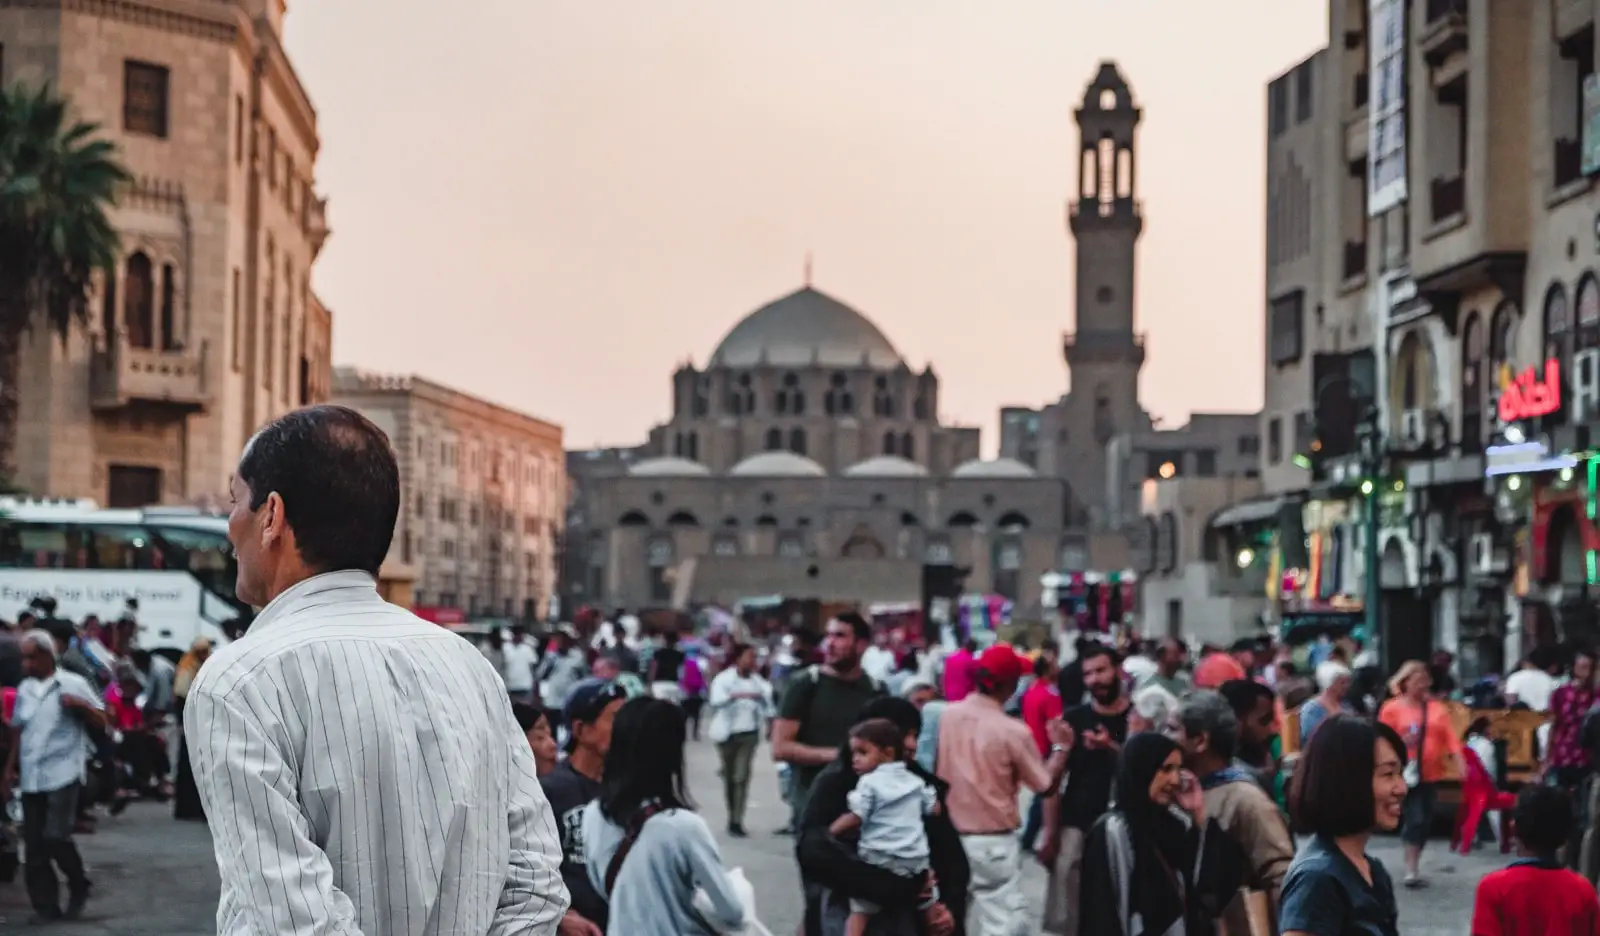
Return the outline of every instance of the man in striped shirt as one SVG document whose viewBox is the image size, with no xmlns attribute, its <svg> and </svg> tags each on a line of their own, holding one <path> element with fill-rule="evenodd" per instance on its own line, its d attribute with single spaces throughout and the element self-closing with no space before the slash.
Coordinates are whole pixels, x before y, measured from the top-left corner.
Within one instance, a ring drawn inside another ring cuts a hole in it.
<svg viewBox="0 0 1600 936">
<path fill-rule="evenodd" d="M 248 443 L 231 485 L 229 536 L 238 557 L 237 595 L 262 609 L 243 638 L 213 654 L 186 696 L 185 725 L 198 787 L 209 819 L 222 884 L 217 919 L 218 936 L 356 936 L 360 934 L 532 936 L 555 935 L 569 899 L 559 872 L 561 852 L 553 817 L 499 676 L 472 644 L 381 599 L 374 578 L 389 549 L 400 504 L 399 473 L 388 439 L 373 423 L 347 407 L 315 406 L 291 413 L 266 427 Z"/>
</svg>

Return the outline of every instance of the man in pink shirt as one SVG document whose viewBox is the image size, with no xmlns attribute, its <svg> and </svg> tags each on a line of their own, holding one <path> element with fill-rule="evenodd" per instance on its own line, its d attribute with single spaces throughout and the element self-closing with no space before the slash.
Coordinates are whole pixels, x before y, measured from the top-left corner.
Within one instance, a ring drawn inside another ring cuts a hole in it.
<svg viewBox="0 0 1600 936">
<path fill-rule="evenodd" d="M 1011 936 L 1028 911 L 1028 901 L 1022 890 L 1021 844 L 1017 832 L 1021 822 L 1018 800 L 1021 785 L 1040 795 L 1051 796 L 1058 790 L 1073 740 L 1071 729 L 1058 717 L 1047 721 L 1048 759 L 1042 759 L 1029 726 L 1005 714 L 1003 707 L 1015 692 L 1027 662 L 1008 645 L 996 644 L 976 659 L 974 691 L 946 707 L 941 718 L 937 762 L 939 776 L 950 785 L 945 805 L 950 819 L 960 835 L 970 866 L 971 936 Z"/>
<path fill-rule="evenodd" d="M 960 701 L 972 692 L 974 687 L 977 646 L 975 641 L 969 639 L 960 650 L 948 656 L 944 661 L 943 686 L 945 700 L 952 703 Z"/>
</svg>

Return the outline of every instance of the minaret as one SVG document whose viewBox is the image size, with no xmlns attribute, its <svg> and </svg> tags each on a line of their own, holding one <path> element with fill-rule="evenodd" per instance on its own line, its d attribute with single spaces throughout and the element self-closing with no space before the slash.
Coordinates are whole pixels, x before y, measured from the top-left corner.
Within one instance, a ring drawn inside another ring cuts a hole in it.
<svg viewBox="0 0 1600 936">
<path fill-rule="evenodd" d="M 1113 62 L 1105 61 L 1087 88 L 1082 105 L 1075 111 L 1080 133 L 1078 197 L 1069 204 L 1068 225 L 1076 241 L 1076 332 L 1065 336 L 1064 351 L 1074 398 L 1094 401 L 1093 433 L 1100 443 L 1117 434 L 1148 428 L 1148 420 L 1138 402 L 1138 379 L 1145 355 L 1143 338 L 1134 331 L 1134 304 L 1136 245 L 1143 228 L 1135 181 L 1135 134 L 1142 112 L 1134 105 L 1129 87 Z"/>
</svg>

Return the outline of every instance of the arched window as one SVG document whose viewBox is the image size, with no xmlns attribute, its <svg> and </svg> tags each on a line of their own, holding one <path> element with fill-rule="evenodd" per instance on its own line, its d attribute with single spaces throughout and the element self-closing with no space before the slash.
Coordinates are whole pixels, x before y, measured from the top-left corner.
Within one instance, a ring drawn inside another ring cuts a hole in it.
<svg viewBox="0 0 1600 936">
<path fill-rule="evenodd" d="M 154 306 L 155 294 L 152 263 L 147 255 L 140 252 L 132 255 L 127 262 L 124 322 L 129 344 L 133 348 L 150 349 L 154 348 Z"/>
<path fill-rule="evenodd" d="M 796 427 L 790 431 L 790 451 L 796 454 L 803 456 L 807 454 L 807 438 L 804 428 Z"/>
<path fill-rule="evenodd" d="M 697 432 L 691 431 L 686 434 L 685 456 L 692 461 L 698 461 L 698 455 Z"/>
<path fill-rule="evenodd" d="M 1574 350 L 1582 350 L 1600 348 L 1600 283 L 1592 273 L 1586 273 L 1580 281 L 1576 292 L 1576 332 L 1574 338 Z"/>
<path fill-rule="evenodd" d="M 1470 314 L 1463 329 L 1461 378 L 1462 412 L 1461 438 L 1464 451 L 1480 451 L 1483 443 L 1483 332 L 1482 321 L 1476 312 Z"/>
<path fill-rule="evenodd" d="M 108 349 L 118 333 L 117 301 L 117 270 L 113 267 L 109 267 L 103 271 L 102 310 L 101 329 L 104 334 Z"/>
<path fill-rule="evenodd" d="M 897 436 L 892 430 L 884 433 L 882 444 L 882 453 L 886 455 L 893 455 L 897 454 Z"/>
<path fill-rule="evenodd" d="M 920 421 L 929 419 L 929 407 L 926 397 L 920 395 L 915 398 L 913 405 L 913 414 L 914 418 Z"/>
<path fill-rule="evenodd" d="M 892 418 L 896 416 L 896 402 L 890 390 L 887 376 L 880 375 L 874 378 L 874 388 L 873 407 L 874 415 L 879 418 Z"/>
<path fill-rule="evenodd" d="M 176 270 L 172 264 L 164 264 L 162 268 L 160 305 L 160 331 L 163 350 L 173 351 L 182 348 L 175 315 Z"/>
<path fill-rule="evenodd" d="M 915 456 L 914 439 L 911 432 L 907 431 L 902 434 L 901 441 L 900 454 L 905 458 L 914 460 Z"/>
<path fill-rule="evenodd" d="M 777 428 L 771 428 L 766 432 L 765 447 L 766 451 L 780 451 L 783 447 L 783 435 L 781 430 Z"/>
<path fill-rule="evenodd" d="M 1555 359 L 1565 364 L 1570 343 L 1570 320 L 1566 293 L 1564 288 L 1559 282 L 1551 286 L 1545 296 L 1543 312 L 1543 344 L 1544 360 Z"/>
<path fill-rule="evenodd" d="M 854 413 L 853 395 L 848 389 L 848 377 L 842 373 L 836 373 L 831 376 L 829 386 L 824 399 L 824 410 L 829 415 L 849 415 Z"/>
<path fill-rule="evenodd" d="M 1491 319 L 1489 341 L 1489 361 L 1494 372 L 1498 372 L 1501 367 L 1510 363 L 1515 351 L 1515 330 L 1517 310 L 1513 303 L 1505 302 L 1496 308 Z"/>
<path fill-rule="evenodd" d="M 685 438 L 682 432 L 674 434 L 673 455 L 681 457 L 685 456 Z"/>
</svg>

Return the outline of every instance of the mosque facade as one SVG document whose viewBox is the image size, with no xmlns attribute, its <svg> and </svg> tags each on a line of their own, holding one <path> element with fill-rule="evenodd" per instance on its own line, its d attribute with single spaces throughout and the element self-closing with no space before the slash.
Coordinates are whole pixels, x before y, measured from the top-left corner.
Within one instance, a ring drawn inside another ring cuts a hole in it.
<svg viewBox="0 0 1600 936">
<path fill-rule="evenodd" d="M 569 515 L 567 575 L 579 585 L 573 598 L 609 608 L 683 607 L 770 598 L 877 604 L 921 603 L 931 579 L 960 581 L 964 592 L 1005 597 L 1023 614 L 1040 611 L 1042 575 L 1057 568 L 1064 550 L 1079 549 L 1065 529 L 1072 510 L 1067 484 L 1011 458 L 981 459 L 978 428 L 945 424 L 939 420 L 939 379 L 930 366 L 915 371 L 881 330 L 861 312 L 809 284 L 744 316 L 699 367 L 686 363 L 671 376 L 671 417 L 650 430 L 646 444 L 583 467 L 582 452 L 569 459 L 582 508 Z"/>
</svg>

